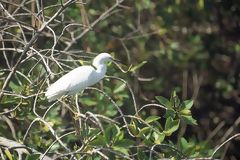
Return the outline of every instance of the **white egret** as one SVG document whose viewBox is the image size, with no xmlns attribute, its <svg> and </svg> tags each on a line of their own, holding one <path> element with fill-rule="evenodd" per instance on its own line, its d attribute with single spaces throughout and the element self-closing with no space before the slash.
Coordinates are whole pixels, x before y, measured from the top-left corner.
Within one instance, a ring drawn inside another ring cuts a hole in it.
<svg viewBox="0 0 240 160">
<path fill-rule="evenodd" d="M 74 69 L 68 73 L 63 76 L 54 83 L 49 87 L 48 88 L 45 94 L 49 102 L 53 101 L 63 96 L 64 95 L 73 95 L 79 92 L 84 90 L 86 87 L 94 85 L 102 79 L 103 79 L 106 73 L 107 68 L 106 63 L 110 61 L 115 61 L 110 54 L 106 53 L 101 53 L 94 58 L 92 65 L 85 66 L 81 66 L 77 68 Z"/>
</svg>

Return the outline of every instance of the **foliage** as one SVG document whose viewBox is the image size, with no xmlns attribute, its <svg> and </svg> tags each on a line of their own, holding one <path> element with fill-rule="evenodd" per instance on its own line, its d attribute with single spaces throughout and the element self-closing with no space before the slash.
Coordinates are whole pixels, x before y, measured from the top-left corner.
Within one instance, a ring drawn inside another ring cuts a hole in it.
<svg viewBox="0 0 240 160">
<path fill-rule="evenodd" d="M 153 0 L 127 1 L 123 0 L 98 2 L 91 0 L 44 1 L 16 0 L 16 1 L 0 1 L 0 26 L 1 30 L 0 41 L 0 154 L 2 159 L 17 159 L 21 157 L 29 160 L 42 158 L 61 159 L 153 159 L 170 158 L 174 159 L 189 158 L 239 157 L 239 153 L 237 149 L 240 144 L 234 143 L 224 149 L 229 152 L 217 152 L 220 148 L 215 147 L 226 142 L 227 138 L 237 132 L 237 127 L 240 123 L 239 118 L 239 79 L 240 59 L 239 30 L 239 3 L 225 0 L 219 1 L 194 0 L 190 2 L 182 0 Z M 101 82 L 91 88 L 86 89 L 83 94 L 79 93 L 77 103 L 73 97 L 65 97 L 53 103 L 47 101 L 44 93 L 49 85 L 64 74 L 81 65 L 89 65 L 93 57 L 100 52 L 108 52 L 125 63 L 119 67 L 112 63 L 108 65 L 108 76 Z M 124 74 L 120 69 L 127 70 Z"/>
</svg>

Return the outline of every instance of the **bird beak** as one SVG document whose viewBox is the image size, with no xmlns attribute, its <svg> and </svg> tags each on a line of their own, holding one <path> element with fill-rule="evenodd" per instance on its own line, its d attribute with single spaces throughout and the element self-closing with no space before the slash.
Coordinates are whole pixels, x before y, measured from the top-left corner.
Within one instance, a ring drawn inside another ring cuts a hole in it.
<svg viewBox="0 0 240 160">
<path fill-rule="evenodd" d="M 123 64 L 121 65 L 126 66 L 126 64 L 125 64 L 121 61 L 117 59 L 111 58 L 113 63 L 124 73 L 128 73 L 126 72 L 130 71 L 131 67 L 131 65 L 128 69 L 128 70 L 123 70 L 120 66 L 119 64 Z"/>
<path fill-rule="evenodd" d="M 113 61 L 117 63 L 123 64 L 123 62 L 117 59 L 112 58 L 112 62 Z"/>
</svg>

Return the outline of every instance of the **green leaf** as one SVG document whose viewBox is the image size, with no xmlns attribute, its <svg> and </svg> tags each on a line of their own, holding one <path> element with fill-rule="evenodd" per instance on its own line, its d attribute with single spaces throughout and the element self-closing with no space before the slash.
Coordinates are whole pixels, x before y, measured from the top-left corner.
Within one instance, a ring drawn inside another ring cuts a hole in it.
<svg viewBox="0 0 240 160">
<path fill-rule="evenodd" d="M 204 4 L 205 6 L 204 1 L 205 0 L 198 0 L 198 8 L 200 9 L 204 9 Z"/>
<path fill-rule="evenodd" d="M 174 89 L 171 93 L 171 98 L 177 97 L 176 89 L 175 91 Z"/>
<path fill-rule="evenodd" d="M 164 116 L 166 118 L 170 117 L 174 118 L 175 116 L 176 115 L 174 110 L 172 109 L 167 109 Z"/>
<path fill-rule="evenodd" d="M 120 131 L 119 134 L 116 135 L 116 140 L 122 140 L 124 137 L 124 132 Z"/>
<path fill-rule="evenodd" d="M 171 96 L 170 101 L 170 102 L 173 107 L 171 108 L 177 109 L 179 109 L 180 106 L 181 108 L 180 103 L 181 103 L 180 100 L 176 94 L 175 96 Z M 175 107 L 176 108 L 174 108 L 174 107 Z"/>
<path fill-rule="evenodd" d="M 187 141 L 183 136 L 180 140 L 180 146 L 181 150 L 186 150 L 188 147 L 188 142 Z"/>
<path fill-rule="evenodd" d="M 163 133 L 161 133 L 153 132 L 154 142 L 156 144 L 161 144 L 165 138 L 165 134 Z"/>
<path fill-rule="evenodd" d="M 16 97 L 8 96 L 4 96 L 2 100 L 1 104 L 12 104 L 17 103 L 18 99 Z"/>
<path fill-rule="evenodd" d="M 113 93 L 115 93 L 115 94 L 120 92 L 124 90 L 126 87 L 125 83 L 122 83 L 121 85 L 114 89 Z"/>
<path fill-rule="evenodd" d="M 172 108 L 172 106 L 169 100 L 164 97 L 160 96 L 156 96 L 156 98 L 160 104 L 161 104 L 167 108 Z"/>
<path fill-rule="evenodd" d="M 169 136 L 179 128 L 180 120 L 174 120 L 170 117 L 168 117 L 165 124 L 165 128 L 164 132 L 166 136 Z"/>
<path fill-rule="evenodd" d="M 137 153 L 137 159 L 140 160 L 149 160 L 149 156 L 146 156 L 145 151 L 146 150 L 141 150 L 139 146 Z"/>
<path fill-rule="evenodd" d="M 146 61 L 144 61 L 139 64 L 131 68 L 130 71 L 133 72 L 140 68 L 145 64 L 148 62 Z"/>
<path fill-rule="evenodd" d="M 145 121 L 145 122 L 149 123 L 159 120 L 161 118 L 158 116 L 150 116 L 146 118 Z"/>
<path fill-rule="evenodd" d="M 181 118 L 188 124 L 193 125 L 197 125 L 197 121 L 190 115 L 181 115 Z"/>
<path fill-rule="evenodd" d="M 108 144 L 114 141 L 117 136 L 118 135 L 119 135 L 121 131 L 120 130 L 118 126 L 114 125 L 109 125 L 105 131 L 105 135 L 106 141 Z"/>
<path fill-rule="evenodd" d="M 89 136 L 90 137 L 94 137 L 98 134 L 100 134 L 98 133 L 102 131 L 98 128 L 93 128 L 89 129 L 88 137 Z M 67 136 L 73 138 L 77 136 L 75 136 L 75 134 L 73 137 L 69 136 Z M 73 140 L 74 140 L 75 139 L 73 139 Z"/>
<path fill-rule="evenodd" d="M 32 155 L 27 155 L 27 156 L 25 160 L 35 160 L 39 159 L 40 155 L 38 154 L 30 154 Z"/>
<path fill-rule="evenodd" d="M 100 135 L 99 135 L 95 138 L 97 139 L 95 139 L 89 143 L 90 145 L 95 146 L 106 146 L 106 140 L 104 136 Z"/>
<path fill-rule="evenodd" d="M 137 137 L 140 137 L 146 133 L 151 131 L 151 128 L 149 127 L 145 127 L 141 129 L 138 134 Z"/>
<path fill-rule="evenodd" d="M 128 153 L 129 149 L 124 147 L 119 147 L 116 146 L 112 147 L 114 150 L 122 153 L 126 155 L 130 155 Z"/>
<path fill-rule="evenodd" d="M 97 101 L 89 98 L 81 98 L 81 102 L 87 106 L 93 106 L 97 104 Z"/>
<path fill-rule="evenodd" d="M 153 144 L 152 140 L 149 139 L 149 137 L 145 137 L 147 138 L 143 139 L 143 144 L 145 145 L 149 145 L 149 146 Z M 149 133 L 149 135 L 150 135 L 150 134 Z"/>
<path fill-rule="evenodd" d="M 8 149 L 5 149 L 4 151 L 9 160 L 13 160 L 13 156 L 12 155 Z"/>
<path fill-rule="evenodd" d="M 187 109 L 184 109 L 180 111 L 180 114 L 183 115 L 191 115 L 191 110 Z"/>
<path fill-rule="evenodd" d="M 22 86 L 20 86 L 16 84 L 12 81 L 10 81 L 9 86 L 12 90 L 12 91 L 17 93 L 21 93 L 24 87 Z"/>
<path fill-rule="evenodd" d="M 133 135 L 137 135 L 138 133 L 135 122 L 133 121 L 132 123 L 128 125 L 128 126 L 130 130 Z"/>
<path fill-rule="evenodd" d="M 114 143 L 114 146 L 121 147 L 128 147 L 132 146 L 135 142 L 133 140 L 127 139 L 123 139 Z"/>
<path fill-rule="evenodd" d="M 193 105 L 193 100 L 186 100 L 183 102 L 182 109 L 190 109 Z"/>
</svg>

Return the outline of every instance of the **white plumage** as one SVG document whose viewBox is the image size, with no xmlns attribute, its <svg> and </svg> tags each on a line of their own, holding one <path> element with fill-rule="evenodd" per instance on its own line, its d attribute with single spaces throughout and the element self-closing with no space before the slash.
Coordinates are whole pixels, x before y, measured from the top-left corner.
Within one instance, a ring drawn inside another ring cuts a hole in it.
<svg viewBox="0 0 240 160">
<path fill-rule="evenodd" d="M 83 90 L 87 87 L 95 84 L 101 80 L 105 76 L 107 67 L 106 66 L 106 62 L 113 60 L 113 59 L 110 54 L 106 53 L 102 53 L 97 56 L 94 59 L 92 65 L 94 66 L 81 66 L 77 68 L 74 69 L 68 73 L 63 76 L 54 83 L 49 87 L 48 88 L 45 94 L 49 102 L 57 99 L 63 96 L 64 95 L 72 95 L 77 93 Z"/>
</svg>

